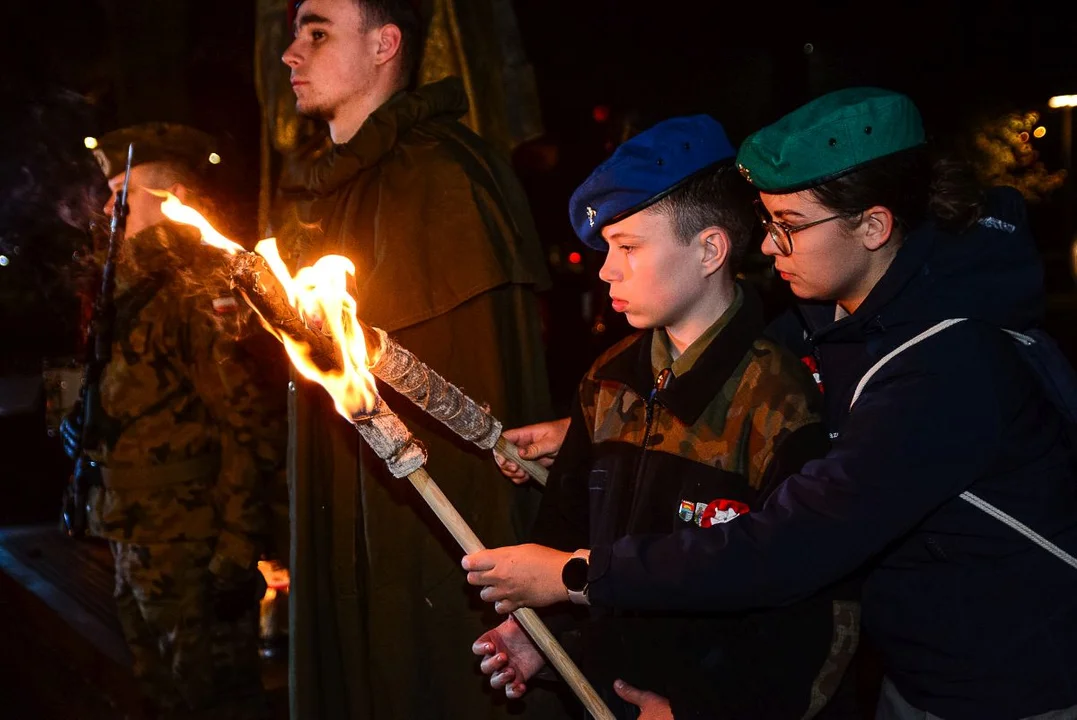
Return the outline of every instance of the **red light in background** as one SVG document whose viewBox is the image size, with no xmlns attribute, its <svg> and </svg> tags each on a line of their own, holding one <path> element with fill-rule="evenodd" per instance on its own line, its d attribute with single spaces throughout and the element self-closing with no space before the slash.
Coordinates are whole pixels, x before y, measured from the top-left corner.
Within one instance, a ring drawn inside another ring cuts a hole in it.
<svg viewBox="0 0 1077 720">
<path fill-rule="evenodd" d="M 569 263 L 574 264 L 580 264 L 582 261 L 582 255 L 578 252 L 571 252 L 568 256 Z"/>
<path fill-rule="evenodd" d="M 597 105 L 593 108 L 592 115 L 595 122 L 600 123 L 606 122 L 610 116 L 610 110 L 608 106 L 602 105 Z"/>
</svg>

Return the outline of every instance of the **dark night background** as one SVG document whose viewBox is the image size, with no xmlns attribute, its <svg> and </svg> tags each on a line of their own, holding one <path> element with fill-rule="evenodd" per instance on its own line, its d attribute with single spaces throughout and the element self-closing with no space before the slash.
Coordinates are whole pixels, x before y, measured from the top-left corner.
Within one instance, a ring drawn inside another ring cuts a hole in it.
<svg viewBox="0 0 1077 720">
<path fill-rule="evenodd" d="M 967 150 L 973 131 L 1012 113 L 1037 113 L 1046 135 L 1029 141 L 1046 175 L 1065 169 L 1063 111 L 1046 107 L 1050 96 L 1077 93 L 1076 25 L 1044 2 L 818 3 L 645 2 L 641 0 L 513 0 L 526 52 L 536 75 L 546 135 L 519 147 L 512 158 L 525 187 L 549 258 L 554 285 L 545 297 L 551 382 L 559 412 L 565 412 L 575 384 L 597 354 L 628 330 L 623 320 L 604 309 L 605 287 L 595 277 L 603 257 L 579 244 L 567 220 L 567 199 L 578 183 L 628 134 L 672 115 L 705 112 L 721 120 L 734 143 L 820 93 L 856 84 L 878 85 L 905 92 L 921 107 L 931 139 L 944 146 Z M 150 0 L 17 0 L 6 4 L 0 31 L 0 447 L 0 524 L 54 522 L 70 466 L 47 429 L 42 366 L 68 362 L 79 345 L 73 252 L 87 237 L 56 219 L 57 205 L 101 204 L 101 185 L 67 197 L 57 190 L 95 167 L 82 138 L 149 119 L 189 123 L 215 134 L 221 144 L 224 207 L 237 240 L 257 240 L 260 112 L 254 84 L 255 0 L 178 1 Z M 1044 258 L 1049 296 L 1047 325 L 1068 352 L 1077 358 L 1077 304 L 1071 246 L 1075 234 L 1074 183 L 1069 179 L 1030 203 L 1030 212 Z M 766 296 L 775 312 L 789 300 L 786 288 L 771 285 Z M 0 663 L 0 697 L 4 696 L 11 667 Z M 0 619 L 8 614 L 0 585 Z"/>
<path fill-rule="evenodd" d="M 559 408 L 564 409 L 576 381 L 595 355 L 626 329 L 622 319 L 603 312 L 605 293 L 595 276 L 602 257 L 580 246 L 566 219 L 567 198 L 576 185 L 628 133 L 671 115 L 707 111 L 722 121 L 734 142 L 819 93 L 854 84 L 877 84 L 908 93 L 921 107 L 931 136 L 945 146 L 955 144 L 981 122 L 1012 112 L 1038 112 L 1047 135 L 1031 142 L 1048 172 L 1063 168 L 1061 112 L 1045 105 L 1051 95 L 1077 93 L 1072 23 L 1027 2 L 937 3 L 922 7 L 870 7 L 864 3 L 832 3 L 823 8 L 778 4 L 658 3 L 633 0 L 514 2 L 526 51 L 537 77 L 546 135 L 517 149 L 514 158 L 549 253 L 555 287 L 547 294 L 551 378 Z M 10 4 L 3 26 L 3 128 L 0 185 L 18 184 L 41 170 L 34 158 L 59 152 L 86 161 L 82 138 L 135 122 L 171 119 L 199 126 L 220 138 L 229 218 L 239 239 L 256 240 L 260 113 L 254 86 L 255 1 L 149 2 L 130 0 L 58 0 Z M 0 212 L 0 250 L 10 262 L 0 268 L 1 376 L 39 375 L 42 358 L 70 356 L 77 341 L 70 287 L 70 228 L 49 229 L 44 240 L 23 229 L 28 224 L 51 224 L 48 192 L 31 213 L 10 199 Z M 1053 328 L 1067 335 L 1074 282 L 1069 257 L 1074 227 L 1069 208 L 1073 183 L 1069 181 L 1030 206 L 1048 268 Z M 22 452 L 0 458 L 6 494 L 12 474 L 36 478 L 51 461 L 24 449 L 44 430 L 38 419 L 19 418 L 17 425 L 27 436 Z M 55 100 L 58 90 L 72 91 L 89 100 L 75 117 L 72 102 Z M 770 296 L 776 309 L 786 300 L 780 287 Z M 583 262 L 567 262 L 575 250 Z M 0 521 L 13 512 L 0 508 Z"/>
<path fill-rule="evenodd" d="M 627 329 L 622 319 L 603 312 L 605 294 L 595 276 L 602 257 L 580 246 L 566 219 L 567 198 L 576 185 L 628 133 L 671 115 L 707 111 L 722 121 L 734 142 L 821 92 L 854 84 L 876 84 L 906 92 L 920 105 L 931 137 L 949 146 L 978 124 L 1010 112 L 1039 112 L 1047 134 L 1032 144 L 1049 172 L 1063 168 L 1061 111 L 1046 109 L 1049 96 L 1077 92 L 1072 23 L 1027 3 L 935 3 L 929 8 L 870 8 L 864 3 L 832 3 L 821 9 L 792 4 L 660 3 L 631 0 L 515 2 L 520 30 L 537 78 L 546 135 L 517 149 L 514 158 L 550 256 L 555 285 L 547 295 L 551 378 L 559 407 L 564 409 L 575 383 L 597 353 Z M 256 240 L 260 113 L 254 85 L 255 2 L 236 0 L 208 3 L 119 0 L 56 0 L 10 5 L 3 28 L 3 130 L 0 183 L 7 187 L 41 171 L 35 158 L 59 152 L 86 160 L 82 137 L 148 119 L 191 123 L 216 135 L 222 144 L 225 195 L 235 233 L 245 240 Z M 43 357 L 69 356 L 77 339 L 69 276 L 70 229 L 47 230 L 44 241 L 22 229 L 50 215 L 48 192 L 29 218 L 10 201 L 0 211 L 0 252 L 9 255 L 9 265 L 0 267 L 3 334 L 0 373 L 24 377 L 37 374 Z M 1031 206 L 1056 305 L 1068 309 L 1073 283 L 1068 251 L 1073 232 L 1068 183 Z M 19 462 L 9 456 L 0 460 L 2 473 L 36 474 L 45 459 L 23 453 Z M 62 89 L 89 100 L 75 116 L 72 102 L 55 100 Z M 778 308 L 786 298 L 777 287 L 771 299 Z M 1068 313 L 1055 315 L 1057 326 L 1068 326 Z M 582 263 L 566 261 L 572 251 L 580 252 Z"/>
</svg>

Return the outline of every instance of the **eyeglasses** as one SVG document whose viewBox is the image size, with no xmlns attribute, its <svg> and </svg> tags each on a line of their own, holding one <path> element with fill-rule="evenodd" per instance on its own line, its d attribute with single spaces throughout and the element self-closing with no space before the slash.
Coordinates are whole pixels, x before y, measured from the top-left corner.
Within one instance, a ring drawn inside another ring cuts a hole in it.
<svg viewBox="0 0 1077 720">
<path fill-rule="evenodd" d="M 792 254 L 793 250 L 792 234 L 842 217 L 844 216 L 840 214 L 794 226 L 773 219 L 766 208 L 762 201 L 757 199 L 754 204 L 758 216 L 762 224 L 781 255 L 788 256 Z"/>
</svg>

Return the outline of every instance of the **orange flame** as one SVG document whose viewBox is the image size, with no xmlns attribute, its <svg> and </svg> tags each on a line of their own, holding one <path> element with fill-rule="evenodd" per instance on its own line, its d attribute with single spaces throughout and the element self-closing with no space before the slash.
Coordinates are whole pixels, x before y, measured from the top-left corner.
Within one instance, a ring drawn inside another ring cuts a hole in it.
<svg viewBox="0 0 1077 720">
<path fill-rule="evenodd" d="M 199 213 L 194 209 L 185 205 L 175 196 L 171 192 L 148 189 L 152 194 L 164 199 L 161 205 L 162 213 L 169 219 L 179 223 L 193 226 L 202 232 L 202 239 L 205 243 L 223 250 L 233 255 L 246 250 L 243 246 L 223 236 Z"/>
<path fill-rule="evenodd" d="M 270 238 L 257 243 L 256 251 L 263 256 L 285 289 L 291 304 L 305 317 L 321 321 L 321 330 L 333 338 L 343 370 L 331 372 L 321 371 L 311 359 L 308 346 L 273 328 L 269 328 L 283 343 L 293 364 L 301 375 L 322 385 L 334 400 L 337 411 L 346 418 L 372 410 L 377 402 L 377 389 L 370 369 L 374 359 L 367 359 L 364 335 L 357 317 L 357 303 L 347 290 L 347 277 L 356 275 L 354 264 L 343 256 L 329 255 L 319 258 L 314 265 L 299 269 L 293 278 L 277 252 L 276 239 Z"/>
<path fill-rule="evenodd" d="M 301 317 L 314 319 L 322 326 L 320 331 L 333 338 L 340 370 L 322 371 L 312 359 L 309 345 L 291 337 L 261 318 L 263 325 L 283 343 L 292 363 L 301 375 L 321 385 L 333 398 L 337 411 L 348 419 L 374 408 L 377 401 L 377 391 L 374 379 L 369 370 L 375 359 L 367 359 L 363 332 L 357 317 L 357 303 L 347 290 L 348 275 L 355 276 L 355 265 L 343 256 L 329 255 L 319 258 L 313 266 L 303 267 L 293 276 L 280 256 L 274 238 L 261 240 L 254 249 L 262 256 L 287 293 L 289 304 L 299 312 Z M 161 208 L 165 215 L 176 222 L 191 225 L 199 229 L 205 242 L 233 254 L 246 251 L 243 247 L 222 236 L 197 211 L 185 205 L 171 194 L 167 194 Z"/>
</svg>

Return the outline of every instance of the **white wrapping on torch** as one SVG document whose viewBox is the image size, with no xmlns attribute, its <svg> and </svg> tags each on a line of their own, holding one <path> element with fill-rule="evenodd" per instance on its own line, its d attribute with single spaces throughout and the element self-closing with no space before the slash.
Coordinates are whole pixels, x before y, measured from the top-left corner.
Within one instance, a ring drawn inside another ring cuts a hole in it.
<svg viewBox="0 0 1077 720">
<path fill-rule="evenodd" d="M 396 478 L 406 477 L 423 466 L 427 459 L 427 452 L 420 442 L 416 440 L 396 414 L 389 410 L 379 396 L 375 409 L 370 413 L 361 413 L 353 417 L 353 423 L 360 434 L 378 457 L 384 460 L 391 474 Z"/>
<path fill-rule="evenodd" d="M 372 328 L 379 336 L 382 351 L 371 370 L 374 375 L 413 402 L 434 418 L 442 422 L 463 438 L 486 450 L 493 449 L 502 431 L 501 423 L 458 388 L 419 360 L 409 351 L 398 344 L 379 328 Z"/>
</svg>

